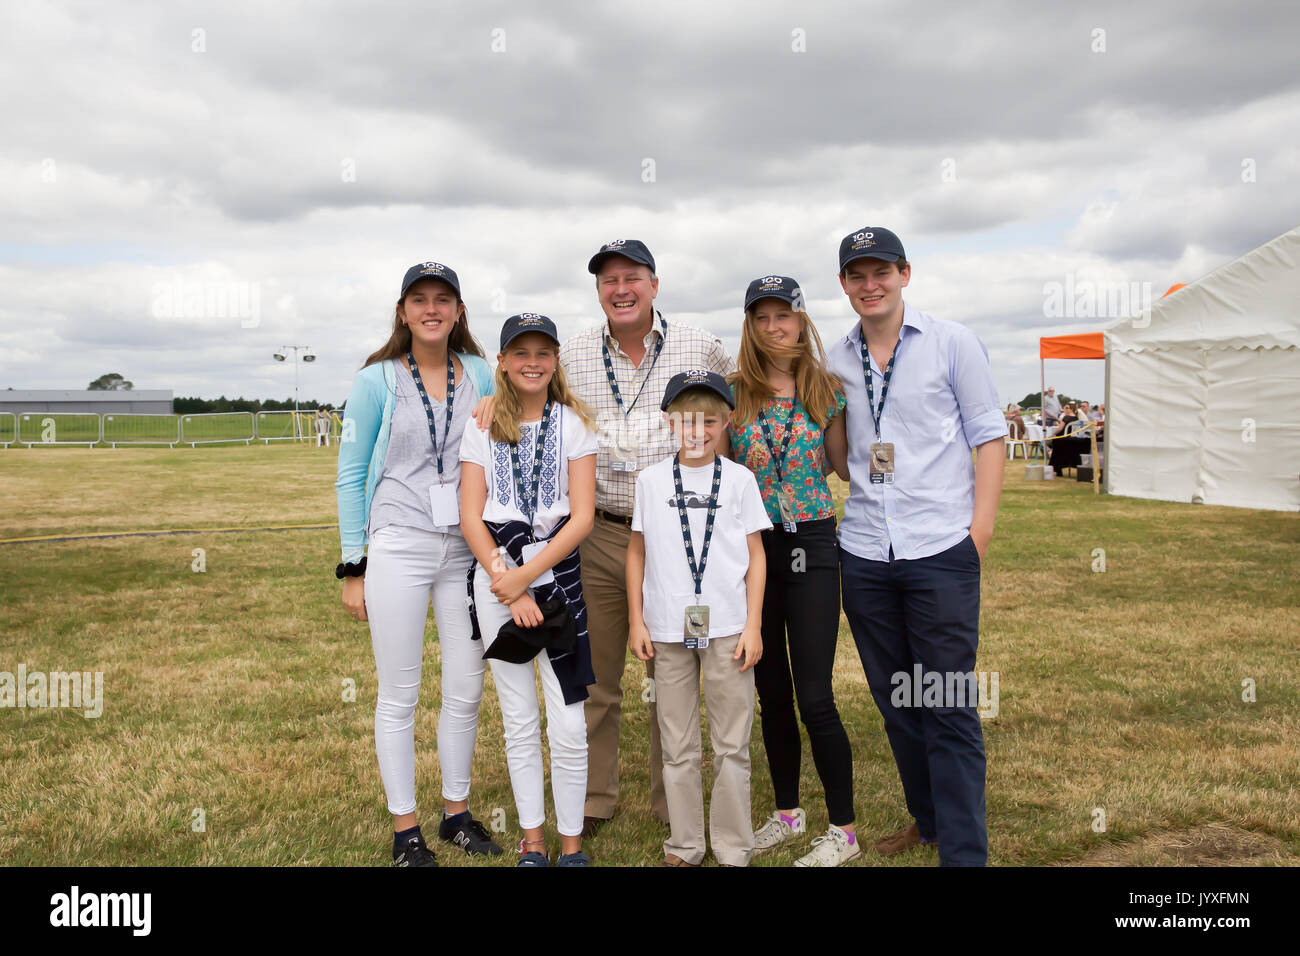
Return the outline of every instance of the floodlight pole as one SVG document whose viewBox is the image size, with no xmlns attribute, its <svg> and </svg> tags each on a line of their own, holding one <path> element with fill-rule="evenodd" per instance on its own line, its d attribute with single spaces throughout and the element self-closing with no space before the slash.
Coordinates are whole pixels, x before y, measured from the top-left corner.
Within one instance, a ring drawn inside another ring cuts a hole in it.
<svg viewBox="0 0 1300 956">
<path fill-rule="evenodd" d="M 288 345 L 280 347 L 282 353 L 288 350 L 293 350 L 295 379 L 294 388 L 294 424 L 295 438 L 301 439 L 303 437 L 300 432 L 299 394 L 298 354 L 300 349 L 305 353 L 310 353 L 310 347 L 305 345 Z"/>
</svg>

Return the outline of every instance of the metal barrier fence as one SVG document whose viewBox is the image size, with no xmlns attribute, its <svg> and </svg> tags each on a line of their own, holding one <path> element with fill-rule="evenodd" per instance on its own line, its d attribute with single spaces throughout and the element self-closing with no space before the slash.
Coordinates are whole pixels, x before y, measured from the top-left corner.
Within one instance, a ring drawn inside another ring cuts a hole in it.
<svg viewBox="0 0 1300 956">
<path fill-rule="evenodd" d="M 132 413 L 17 413 L 0 411 L 0 449 L 17 443 L 29 447 L 40 445 L 107 445 L 115 449 L 118 445 L 188 445 L 230 443 L 251 444 L 254 440 L 315 442 L 317 438 L 315 411 L 272 411 L 255 413 L 247 412 L 201 413 L 178 415 L 155 415 Z M 338 412 L 330 412 L 328 434 L 331 440 L 339 440 L 343 423 Z"/>
<path fill-rule="evenodd" d="M 119 444 L 144 445 L 167 445 L 173 448 L 180 440 L 180 428 L 178 416 L 172 415 L 158 415 L 131 413 L 113 413 L 102 415 L 102 441 L 115 448 Z"/>
<path fill-rule="evenodd" d="M 263 411 L 256 414 L 256 438 L 265 442 L 295 440 L 305 437 L 302 431 L 297 425 L 294 411 Z"/>
<path fill-rule="evenodd" d="M 36 444 L 49 445 L 82 445 L 92 446 L 102 441 L 102 416 L 91 413 L 23 413 L 18 416 L 18 442 L 29 447 Z"/>
<path fill-rule="evenodd" d="M 249 445 L 255 436 L 253 416 L 251 412 L 229 412 L 227 413 L 199 413 L 180 416 L 181 434 L 181 441 L 193 447 L 199 444 L 242 442 Z"/>
</svg>

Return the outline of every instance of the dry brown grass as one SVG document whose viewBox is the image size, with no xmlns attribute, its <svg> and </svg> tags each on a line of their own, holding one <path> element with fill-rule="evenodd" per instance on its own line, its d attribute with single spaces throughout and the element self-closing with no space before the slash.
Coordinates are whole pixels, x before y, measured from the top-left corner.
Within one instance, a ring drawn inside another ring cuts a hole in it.
<svg viewBox="0 0 1300 956">
<path fill-rule="evenodd" d="M 335 532 L 297 531 L 0 546 L 0 670 L 103 670 L 105 714 L 96 720 L 63 710 L 0 710 L 0 858 L 16 864 L 383 864 L 389 827 L 373 749 L 374 670 L 368 631 L 342 614 L 330 569 L 338 558 Z M 1006 864 L 1294 864 L 1300 857 L 1300 808 L 1295 741 L 1300 738 L 1300 662 L 1294 644 L 1300 617 L 1300 516 L 1099 497 L 1070 481 L 1026 485 L 1010 468 L 997 533 L 985 570 L 979 668 L 1000 674 L 999 714 L 985 723 L 991 862 Z M 333 455 L 307 448 L 18 450 L 0 453 L 0 475 L 7 492 L 0 537 L 133 528 L 321 523 L 334 520 Z M 907 823 L 897 773 L 844 623 L 835 671 L 838 702 L 853 744 L 859 829 L 868 838 Z M 625 680 L 624 795 L 619 815 L 588 848 L 599 863 L 645 864 L 657 861 L 663 833 L 648 815 L 647 711 L 640 703 L 641 666 L 630 660 Z M 497 706 L 488 678 L 474 772 L 473 808 L 481 819 L 502 807 L 511 822 L 502 840 L 517 839 Z M 417 726 L 417 785 L 425 821 L 436 818 L 438 649 L 431 626 Z M 815 831 L 827 826 L 821 792 L 806 745 L 802 798 Z M 771 791 L 760 736 L 752 744 L 755 820 L 770 810 Z M 920 865 L 934 858 L 915 853 L 863 865 Z M 804 850 L 797 847 L 758 862 L 787 865 Z M 189 570 L 195 547 L 206 549 L 207 572 Z M 1091 572 L 1093 548 L 1106 550 L 1107 572 Z M 443 851 L 445 865 L 506 865 L 473 861 Z M 1256 681 L 1257 702 L 1241 700 L 1245 677 Z M 1106 810 L 1106 832 L 1091 830 L 1094 808 Z M 343 679 L 356 681 L 357 702 L 342 700 Z M 191 830 L 191 812 L 206 812 L 206 833 Z"/>
</svg>

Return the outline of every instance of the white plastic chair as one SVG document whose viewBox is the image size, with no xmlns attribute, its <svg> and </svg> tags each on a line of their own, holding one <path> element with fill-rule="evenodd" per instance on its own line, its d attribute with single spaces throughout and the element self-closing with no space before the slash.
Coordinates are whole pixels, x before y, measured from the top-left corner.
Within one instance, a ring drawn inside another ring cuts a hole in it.
<svg viewBox="0 0 1300 956">
<path fill-rule="evenodd" d="M 1027 440 L 1023 438 L 1019 439 L 1011 437 L 1011 428 L 1012 422 L 1007 420 L 1007 457 L 1010 461 L 1015 457 L 1015 453 L 1018 448 L 1023 452 L 1023 457 L 1027 460 L 1030 455 L 1029 446 Z M 1026 434 L 1028 429 L 1032 426 L 1025 424 Z"/>
</svg>

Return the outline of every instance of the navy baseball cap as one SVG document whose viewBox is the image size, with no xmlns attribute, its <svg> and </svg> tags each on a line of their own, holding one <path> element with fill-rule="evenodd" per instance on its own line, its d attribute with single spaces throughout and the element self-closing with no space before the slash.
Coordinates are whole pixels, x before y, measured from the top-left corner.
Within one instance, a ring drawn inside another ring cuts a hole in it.
<svg viewBox="0 0 1300 956">
<path fill-rule="evenodd" d="M 415 265 L 409 268 L 404 277 L 399 298 L 404 298 L 411 285 L 422 279 L 437 279 L 445 282 L 453 288 L 457 296 L 462 297 L 457 275 L 454 270 L 438 262 L 427 261 Z"/>
<path fill-rule="evenodd" d="M 653 274 L 656 270 L 654 258 L 644 243 L 639 240 L 631 239 L 616 239 L 604 244 L 598 252 L 589 260 L 588 269 L 590 273 L 597 274 L 606 259 L 612 256 L 621 256 L 647 266 Z"/>
<path fill-rule="evenodd" d="M 745 294 L 744 309 L 748 310 L 753 303 L 763 298 L 771 297 L 780 299 L 792 305 L 796 311 L 803 311 L 803 294 L 797 281 L 789 277 L 770 275 L 752 280 Z"/>
<path fill-rule="evenodd" d="M 675 375 L 667 383 L 660 411 L 667 411 L 669 405 L 684 391 L 694 388 L 708 388 L 724 399 L 730 408 L 735 409 L 735 399 L 731 388 L 723 376 L 707 369 L 691 369 Z"/>
<path fill-rule="evenodd" d="M 509 343 L 521 335 L 532 332 L 544 334 L 559 344 L 557 329 L 553 321 L 549 317 L 536 313 L 526 312 L 511 316 L 502 327 L 500 339 L 500 351 L 504 352 Z"/>
<path fill-rule="evenodd" d="M 839 269 L 841 273 L 850 262 L 863 258 L 874 258 L 890 262 L 907 258 L 902 244 L 898 237 L 891 231 L 882 227 L 866 226 L 842 238 L 839 249 Z"/>
</svg>

